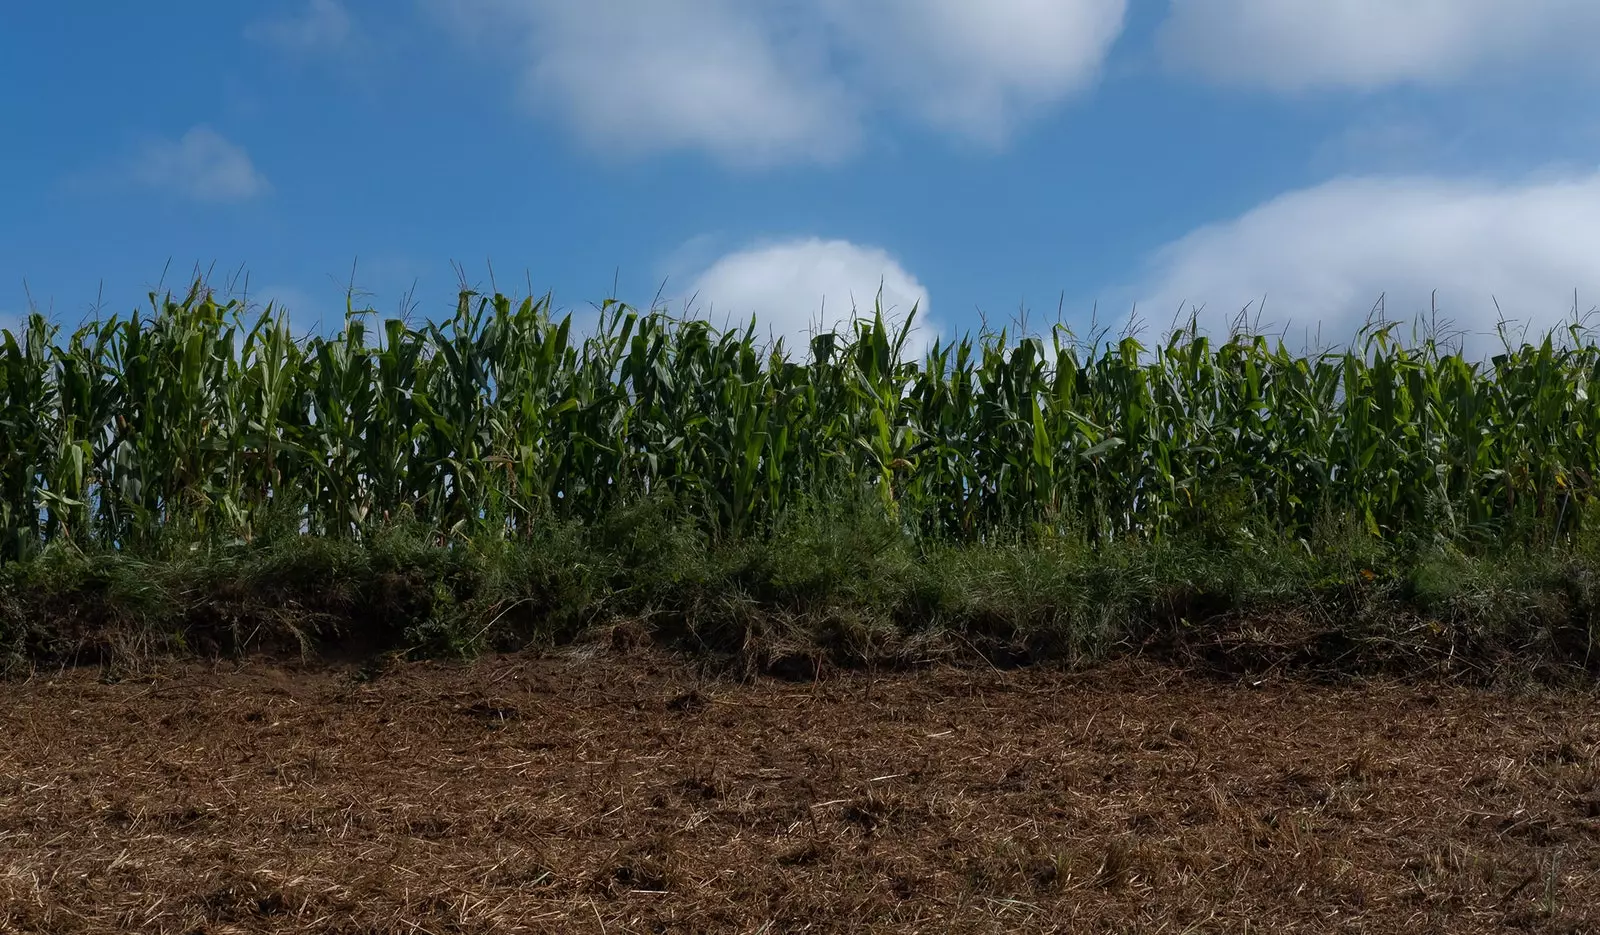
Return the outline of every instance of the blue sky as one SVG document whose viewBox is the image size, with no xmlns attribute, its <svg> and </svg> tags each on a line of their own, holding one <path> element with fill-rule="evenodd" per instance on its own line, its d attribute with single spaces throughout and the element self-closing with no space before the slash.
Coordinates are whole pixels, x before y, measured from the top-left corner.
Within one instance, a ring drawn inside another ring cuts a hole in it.
<svg viewBox="0 0 1600 935">
<path fill-rule="evenodd" d="M 558 306 L 580 309 L 610 294 L 645 305 L 660 291 L 672 307 L 724 319 L 757 313 L 774 333 L 797 334 L 826 311 L 829 322 L 882 287 L 891 305 L 925 307 L 924 340 L 1030 311 L 1033 321 L 1124 322 L 1133 308 L 1158 332 L 1188 307 L 1213 328 L 1264 296 L 1263 324 L 1344 339 L 1383 294 L 1390 317 L 1408 318 L 1437 301 L 1446 318 L 1475 333 L 1491 330 L 1498 314 L 1544 328 L 1600 301 L 1600 74 L 1589 51 L 1600 37 L 1600 5 L 1588 0 L 598 0 L 307 0 L 222 4 L 186 1 L 158 4 L 20 5 L 0 20 L 0 169 L 0 318 L 13 320 L 32 303 L 71 324 L 101 301 L 107 311 L 129 312 L 161 278 L 178 287 L 198 264 L 220 286 L 245 270 L 251 300 L 279 299 L 306 328 L 337 317 L 350 276 L 372 306 L 394 312 L 410 294 L 419 315 L 446 312 L 461 268 L 473 287 L 554 293 Z"/>
</svg>

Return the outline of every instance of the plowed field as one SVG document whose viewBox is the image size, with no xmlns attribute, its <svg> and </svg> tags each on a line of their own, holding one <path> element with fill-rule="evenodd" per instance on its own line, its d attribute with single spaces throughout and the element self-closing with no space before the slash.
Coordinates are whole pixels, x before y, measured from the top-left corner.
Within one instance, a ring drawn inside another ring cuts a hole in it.
<svg viewBox="0 0 1600 935">
<path fill-rule="evenodd" d="M 268 664 L 189 666 L 107 685 L 91 670 L 46 673 L 0 687 L 0 931 L 226 933 L 772 932 L 1600 932 L 1600 709 L 1591 695 L 1390 683 L 1227 682 L 1131 661 L 1086 672 L 944 668 L 889 675 L 830 674 L 810 683 L 717 681 L 670 656 L 612 653 L 497 657 L 469 665 L 403 664 L 375 676 L 353 668 Z"/>
</svg>

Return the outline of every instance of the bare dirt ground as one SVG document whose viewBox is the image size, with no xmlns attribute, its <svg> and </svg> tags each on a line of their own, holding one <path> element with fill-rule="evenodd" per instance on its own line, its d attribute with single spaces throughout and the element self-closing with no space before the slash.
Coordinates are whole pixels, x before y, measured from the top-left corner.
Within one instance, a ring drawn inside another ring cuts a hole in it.
<svg viewBox="0 0 1600 935">
<path fill-rule="evenodd" d="M 941 669 L 887 676 L 831 675 L 813 683 L 715 681 L 664 655 L 603 653 L 589 656 L 510 656 L 467 665 L 408 664 L 364 681 L 355 668 L 250 665 L 172 668 L 162 676 L 102 685 L 95 671 L 48 673 L 0 687 L 0 932 L 336 933 L 661 932 L 1600 932 L 1600 710 L 1593 695 L 1495 693 L 1441 685 L 1226 683 L 1129 661 L 1092 671 Z"/>
</svg>

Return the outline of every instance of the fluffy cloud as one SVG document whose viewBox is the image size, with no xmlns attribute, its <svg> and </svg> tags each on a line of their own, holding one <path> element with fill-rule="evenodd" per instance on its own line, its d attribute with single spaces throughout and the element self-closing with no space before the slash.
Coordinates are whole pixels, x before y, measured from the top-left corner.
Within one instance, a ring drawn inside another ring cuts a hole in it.
<svg viewBox="0 0 1600 935">
<path fill-rule="evenodd" d="M 1031 110 L 1060 100 L 1092 82 L 1124 19 L 1126 0 L 841 0 L 617 0 L 576 4 L 566 0 L 433 0 L 457 26 L 484 40 L 511 38 L 529 97 L 540 106 L 557 106 L 592 145 L 612 150 L 706 148 L 730 164 L 837 160 L 857 145 L 865 118 L 882 111 L 904 112 L 949 132 L 985 143 L 997 143 Z"/>
<path fill-rule="evenodd" d="M 132 167 L 133 178 L 144 186 L 171 192 L 194 201 L 213 203 L 242 202 L 263 194 L 270 189 L 268 181 L 255 167 L 246 151 L 209 128 L 201 126 L 190 130 L 177 140 L 155 140 L 147 142 L 137 154 Z"/>
<path fill-rule="evenodd" d="M 885 318 L 901 323 L 914 306 L 918 312 L 904 352 L 915 357 L 931 344 L 938 330 L 928 316 L 929 300 L 927 289 L 884 250 L 840 240 L 804 239 L 752 247 L 723 256 L 694 278 L 690 288 L 696 312 L 718 323 L 739 326 L 755 314 L 758 329 L 773 338 L 782 337 L 793 358 L 806 356 L 813 333 L 845 327 L 857 314 L 871 316 L 880 291 Z"/>
<path fill-rule="evenodd" d="M 298 15 L 258 21 L 248 26 L 246 33 L 249 38 L 277 46 L 291 52 L 300 53 L 334 51 L 343 47 L 353 35 L 354 19 L 341 0 L 308 0 L 305 9 Z"/>
<path fill-rule="evenodd" d="M 1170 15 L 1159 31 L 1158 43 L 1168 61 L 1227 83 L 1259 85 L 1285 91 L 1325 88 L 1373 89 L 1398 83 L 1439 84 L 1460 80 L 1509 64 L 1564 65 L 1587 58 L 1587 51 L 1600 36 L 1600 5 L 1590 0 L 1249 0 L 1172 0 Z"/>
<path fill-rule="evenodd" d="M 532 99 L 560 107 L 592 146 L 636 150 L 704 145 L 733 161 L 759 163 L 781 161 L 791 154 L 814 159 L 831 159 L 853 145 L 855 129 L 837 118 L 848 107 L 844 87 L 822 75 L 821 61 L 807 61 L 806 41 L 775 36 L 759 10 L 736 0 L 628 0 L 603 4 L 527 1 L 491 3 L 514 29 L 526 31 L 524 87 Z"/>
<path fill-rule="evenodd" d="M 865 86 L 895 99 L 934 126 L 987 143 L 999 143 L 1013 124 L 1030 110 L 1054 102 L 1094 82 L 1107 52 L 1123 27 L 1125 0 L 923 0 L 823 0 L 825 16 L 841 31 L 842 45 L 860 57 Z"/>
<path fill-rule="evenodd" d="M 1416 177 L 1341 179 L 1278 197 L 1234 219 L 1196 230 L 1157 252 L 1138 306 L 1151 322 L 1190 306 L 1203 306 L 1202 323 L 1215 333 L 1244 307 L 1266 298 L 1262 324 L 1286 330 L 1291 343 L 1320 330 L 1324 342 L 1343 342 L 1352 337 L 1382 295 L 1389 320 L 1410 320 L 1429 311 L 1432 291 L 1437 290 L 1440 316 L 1471 335 L 1468 346 L 1488 348 L 1501 315 L 1537 332 L 1562 323 L 1572 312 L 1575 288 L 1582 312 L 1600 301 L 1600 269 L 1593 260 L 1600 251 L 1600 172 L 1586 176 L 1503 185 Z"/>
</svg>

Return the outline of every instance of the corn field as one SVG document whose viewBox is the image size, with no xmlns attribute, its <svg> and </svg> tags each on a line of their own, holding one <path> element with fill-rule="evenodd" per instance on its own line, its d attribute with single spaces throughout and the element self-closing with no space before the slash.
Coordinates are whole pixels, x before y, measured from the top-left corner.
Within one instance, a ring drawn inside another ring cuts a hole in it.
<svg viewBox="0 0 1600 935">
<path fill-rule="evenodd" d="M 1480 364 L 1429 341 L 1403 343 L 1393 325 L 1370 327 L 1347 350 L 1299 356 L 1259 335 L 1210 340 L 1190 327 L 1150 347 L 1132 338 L 1085 344 L 1060 326 L 1046 337 L 986 333 L 936 345 L 919 360 L 903 359 L 910 320 L 892 328 L 880 314 L 798 349 L 763 345 L 751 328 L 727 330 L 607 301 L 592 330 L 551 314 L 550 301 L 463 293 L 452 320 L 418 326 L 352 311 L 335 337 L 298 337 L 271 307 L 256 315 L 197 286 L 184 296 L 152 296 L 150 311 L 89 323 L 67 336 L 38 314 L 3 335 L 0 359 L 0 560 L 27 557 L 54 540 L 119 550 L 172 541 L 250 540 L 274 522 L 313 536 L 356 537 L 402 517 L 427 523 L 441 535 L 525 536 L 551 520 L 587 521 L 642 498 L 664 498 L 721 537 L 757 535 L 789 511 L 834 495 L 874 498 L 913 535 L 967 543 L 999 536 L 1079 535 L 1088 541 L 1177 535 L 1237 520 L 1300 536 L 1331 516 L 1349 519 L 1380 537 L 1442 536 L 1455 541 L 1570 535 L 1580 524 L 1600 459 L 1600 349 L 1581 338 L 1520 344 Z"/>
</svg>

